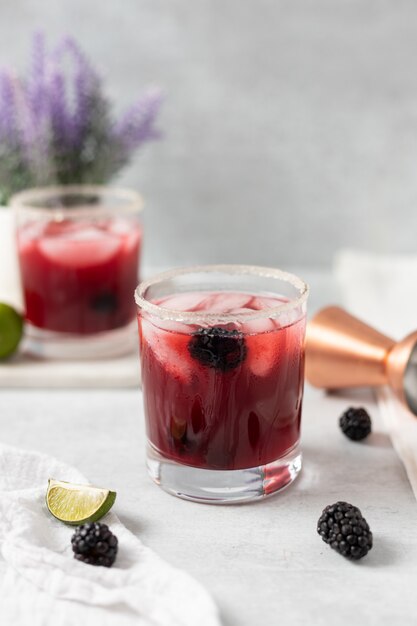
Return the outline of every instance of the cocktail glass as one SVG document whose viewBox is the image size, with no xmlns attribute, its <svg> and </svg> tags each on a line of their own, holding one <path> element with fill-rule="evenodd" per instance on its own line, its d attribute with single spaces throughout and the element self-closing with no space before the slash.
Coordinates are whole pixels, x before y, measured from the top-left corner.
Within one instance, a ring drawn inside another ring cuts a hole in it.
<svg viewBox="0 0 417 626">
<path fill-rule="evenodd" d="M 139 260 L 142 238 L 140 215 L 142 200 L 136 192 L 97 186 L 68 186 L 28 190 L 14 195 L 10 201 L 16 215 L 18 252 L 26 314 L 26 349 L 36 355 L 57 358 L 93 358 L 118 355 L 131 349 L 135 312 L 132 296 L 138 280 Z"/>
<path fill-rule="evenodd" d="M 238 502 L 260 498 L 275 493 L 291 483 L 301 470 L 301 454 L 299 445 L 304 373 L 304 337 L 308 286 L 296 276 L 276 269 L 236 265 L 218 265 L 172 270 L 140 284 L 136 291 L 143 393 L 148 444 L 146 465 L 153 480 L 168 492 L 190 500 L 218 503 Z"/>
</svg>

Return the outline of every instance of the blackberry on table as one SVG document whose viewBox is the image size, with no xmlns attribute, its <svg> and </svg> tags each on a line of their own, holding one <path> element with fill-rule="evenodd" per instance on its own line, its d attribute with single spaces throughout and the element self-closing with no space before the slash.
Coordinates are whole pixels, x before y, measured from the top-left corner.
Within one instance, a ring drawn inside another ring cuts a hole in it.
<svg viewBox="0 0 417 626">
<path fill-rule="evenodd" d="M 318 521 L 317 531 L 324 541 L 340 554 L 350 559 L 357 560 L 365 556 L 372 547 L 373 543 L 372 533 L 367 522 L 358 508 L 346 502 L 339 501 L 334 504 L 327 506 L 323 511 Z"/>
<path fill-rule="evenodd" d="M 112 566 L 116 558 L 118 547 L 118 541 L 116 536 L 111 532 L 106 524 L 96 523 L 83 524 L 77 528 L 71 539 L 72 547 L 74 554 L 74 558 L 88 564 L 108 567 Z"/>
<path fill-rule="evenodd" d="M 339 423 L 340 427 L 344 434 L 350 439 L 355 441 L 359 441 L 364 439 L 371 433 L 372 427 L 371 419 L 367 411 L 363 408 L 356 408 L 350 407 L 340 416 Z"/>
<path fill-rule="evenodd" d="M 193 334 L 188 346 L 189 354 L 204 366 L 220 370 L 224 372 L 231 370 L 239 366 L 245 359 L 247 354 L 247 350 L 243 333 L 237 330 L 229 330 L 219 327 L 200 328 Z"/>
</svg>

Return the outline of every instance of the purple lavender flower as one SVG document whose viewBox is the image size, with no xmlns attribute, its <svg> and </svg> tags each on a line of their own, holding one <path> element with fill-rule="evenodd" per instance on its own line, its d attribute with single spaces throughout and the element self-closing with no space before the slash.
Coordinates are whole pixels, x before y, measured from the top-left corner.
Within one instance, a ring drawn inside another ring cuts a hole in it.
<svg viewBox="0 0 417 626">
<path fill-rule="evenodd" d="M 45 85 L 46 59 L 46 46 L 45 37 L 42 32 L 38 31 L 33 35 L 32 50 L 32 62 L 27 84 L 27 97 L 30 107 L 35 119 L 39 119 L 45 111 L 46 100 Z"/>
<path fill-rule="evenodd" d="M 74 66 L 74 78 L 71 86 L 72 95 L 72 107 L 67 112 L 65 123 L 66 123 L 67 142 L 74 148 L 81 148 L 84 136 L 89 126 L 91 113 L 93 112 L 92 102 L 100 91 L 100 78 L 91 65 L 88 59 L 80 49 L 75 40 L 71 37 L 65 37 L 59 44 L 54 52 L 54 56 L 58 62 L 64 61 L 66 56 L 69 56 Z"/>
<path fill-rule="evenodd" d="M 76 76 L 74 81 L 75 93 L 75 104 L 71 122 L 72 122 L 72 135 L 73 145 L 77 146 L 81 145 L 89 123 L 90 107 L 90 100 L 89 93 L 90 81 L 88 76 L 81 69 Z"/>
<path fill-rule="evenodd" d="M 13 77 L 10 72 L 2 71 L 0 75 L 0 142 L 8 144 L 11 144 L 16 137 L 15 97 L 14 96 Z"/>
<path fill-rule="evenodd" d="M 127 152 L 131 151 L 143 143 L 151 139 L 156 139 L 160 138 L 160 133 L 156 130 L 154 125 L 162 100 L 162 92 L 158 89 L 154 88 L 149 90 L 133 105 L 128 109 L 117 124 L 113 127 L 113 136 Z"/>
<path fill-rule="evenodd" d="M 33 38 L 31 67 L 26 78 L 20 79 L 9 71 L 0 72 L 0 195 L 7 196 L 19 189 L 29 186 L 55 183 L 103 183 L 113 177 L 131 158 L 134 152 L 145 143 L 161 137 L 155 126 L 162 98 L 160 90 L 149 90 L 128 109 L 118 122 L 113 119 L 112 107 L 103 92 L 101 79 L 73 38 L 65 37 L 53 51 L 48 51 L 44 35 L 38 31 Z"/>
<path fill-rule="evenodd" d="M 51 128 L 55 142 L 61 146 L 65 146 L 70 138 L 70 129 L 68 123 L 68 115 L 65 88 L 65 80 L 62 74 L 58 70 L 53 72 L 49 79 L 48 94 L 48 98 L 49 112 Z"/>
</svg>

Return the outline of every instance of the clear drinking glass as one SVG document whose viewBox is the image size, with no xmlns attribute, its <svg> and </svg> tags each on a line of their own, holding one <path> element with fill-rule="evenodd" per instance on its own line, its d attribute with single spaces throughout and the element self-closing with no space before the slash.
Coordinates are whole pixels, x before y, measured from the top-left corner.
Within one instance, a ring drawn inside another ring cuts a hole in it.
<svg viewBox="0 0 417 626">
<path fill-rule="evenodd" d="M 164 273 L 139 285 L 135 295 L 138 311 L 140 350 L 144 404 L 148 442 L 147 467 L 152 479 L 171 494 L 196 501 L 222 503 L 246 501 L 270 495 L 290 484 L 301 470 L 301 454 L 299 445 L 304 373 L 304 338 L 308 286 L 296 276 L 276 269 L 239 265 L 215 265 L 180 269 Z"/>
<path fill-rule="evenodd" d="M 135 312 L 132 296 L 138 280 L 139 258 L 142 240 L 142 227 L 140 219 L 142 200 L 137 192 L 98 186 L 66 186 L 29 190 L 16 194 L 10 201 L 16 216 L 18 254 L 26 313 L 26 349 L 37 355 L 55 358 L 91 358 L 121 354 L 131 349 Z"/>
</svg>

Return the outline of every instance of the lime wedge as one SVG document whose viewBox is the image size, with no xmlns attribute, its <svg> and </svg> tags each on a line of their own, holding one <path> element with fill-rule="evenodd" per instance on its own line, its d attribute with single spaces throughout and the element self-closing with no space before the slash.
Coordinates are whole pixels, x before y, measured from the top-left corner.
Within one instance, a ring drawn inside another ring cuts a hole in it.
<svg viewBox="0 0 417 626">
<path fill-rule="evenodd" d="M 23 331 L 23 318 L 14 308 L 4 303 L 0 303 L 0 359 L 4 359 L 12 355 L 16 350 L 22 337 Z"/>
<path fill-rule="evenodd" d="M 98 520 L 108 513 L 114 503 L 116 496 L 116 492 L 105 489 L 98 488 L 90 485 L 80 485 L 52 479 L 49 479 L 46 497 L 46 502 L 48 509 L 52 515 L 61 521 L 73 525 L 79 525 L 88 522 L 93 522 Z"/>
</svg>

